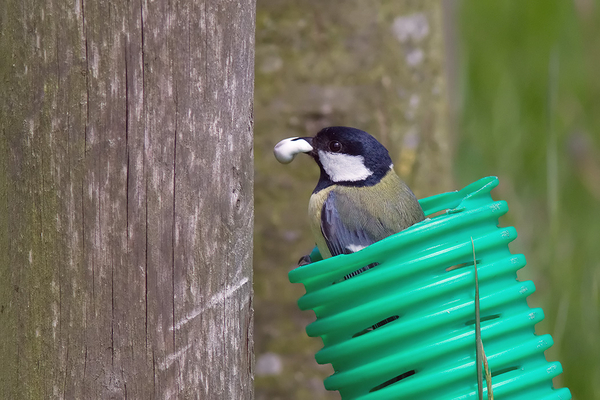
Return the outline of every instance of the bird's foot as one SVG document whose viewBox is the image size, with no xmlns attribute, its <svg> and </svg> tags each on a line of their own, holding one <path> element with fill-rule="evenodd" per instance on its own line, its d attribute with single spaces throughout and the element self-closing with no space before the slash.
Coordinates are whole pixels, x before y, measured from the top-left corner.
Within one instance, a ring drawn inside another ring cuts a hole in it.
<svg viewBox="0 0 600 400">
<path fill-rule="evenodd" d="M 312 263 L 310 256 L 311 255 L 307 255 L 309 254 L 305 255 L 298 260 L 298 267 L 300 267 Z"/>
</svg>

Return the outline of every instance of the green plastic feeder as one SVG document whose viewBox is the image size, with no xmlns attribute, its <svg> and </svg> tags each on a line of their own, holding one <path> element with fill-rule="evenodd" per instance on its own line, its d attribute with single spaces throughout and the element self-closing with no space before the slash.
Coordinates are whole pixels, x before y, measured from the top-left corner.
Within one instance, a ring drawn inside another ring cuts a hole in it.
<svg viewBox="0 0 600 400">
<path fill-rule="evenodd" d="M 474 282 L 472 238 L 474 242 L 480 289 L 481 333 L 492 374 L 495 399 L 530 400 L 571 399 L 569 388 L 553 389 L 552 378 L 562 373 L 560 362 L 547 362 L 543 352 L 554 344 L 550 335 L 535 336 L 534 325 L 545 317 L 541 308 L 529 308 L 525 299 L 536 290 L 532 281 L 518 282 L 516 272 L 526 264 L 524 255 L 511 253 L 507 245 L 518 236 L 514 227 L 498 227 L 498 218 L 509 210 L 506 201 L 493 201 L 489 193 L 498 183 L 497 177 L 486 177 L 456 192 L 445 193 L 420 200 L 426 216 L 441 213 L 351 255 L 341 255 L 294 269 L 288 274 L 292 283 L 303 282 L 307 293 L 297 301 L 302 310 L 314 309 L 317 319 L 305 329 L 308 335 L 322 338 L 324 347 L 314 356 L 319 364 L 331 363 L 336 372 L 324 381 L 327 390 L 338 390 L 343 399 L 477 399 L 474 318 Z M 312 255 L 313 260 L 321 258 L 316 250 Z M 366 265 L 376 266 L 364 271 Z"/>
</svg>

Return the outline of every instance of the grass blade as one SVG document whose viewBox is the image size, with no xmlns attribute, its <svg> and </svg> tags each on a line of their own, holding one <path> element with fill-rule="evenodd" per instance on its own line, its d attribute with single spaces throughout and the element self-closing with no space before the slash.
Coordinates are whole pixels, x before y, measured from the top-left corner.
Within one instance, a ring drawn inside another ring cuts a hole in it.
<svg viewBox="0 0 600 400">
<path fill-rule="evenodd" d="M 480 315 L 479 292 L 478 279 L 477 266 L 473 238 L 471 237 L 472 246 L 473 252 L 474 263 L 475 279 L 475 296 L 474 300 L 475 306 L 475 327 L 476 349 L 476 363 L 478 390 L 478 399 L 483 400 L 483 388 L 482 357 L 482 350 L 483 348 L 481 339 L 480 322 Z"/>
<path fill-rule="evenodd" d="M 488 400 L 493 400 L 492 378 L 487 359 L 484 349 L 481 336 L 480 304 L 478 278 L 477 263 L 473 238 L 471 238 L 474 263 L 475 285 L 475 296 L 474 300 L 475 306 L 475 326 L 476 348 L 477 375 L 478 389 L 478 396 L 479 400 L 483 400 L 483 377 L 482 364 L 485 370 L 485 376 L 487 388 L 487 394 Z"/>
<path fill-rule="evenodd" d="M 482 341 L 481 343 L 481 352 L 483 360 L 487 390 L 487 394 L 488 400 L 493 400 L 494 398 L 493 393 L 491 372 L 489 368 L 487 359 L 483 346 Z"/>
</svg>

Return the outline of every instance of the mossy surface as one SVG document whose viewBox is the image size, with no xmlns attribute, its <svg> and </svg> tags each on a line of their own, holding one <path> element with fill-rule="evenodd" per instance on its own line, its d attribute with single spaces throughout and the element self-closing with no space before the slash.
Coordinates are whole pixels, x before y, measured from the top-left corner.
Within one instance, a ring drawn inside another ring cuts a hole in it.
<svg viewBox="0 0 600 400">
<path fill-rule="evenodd" d="M 53 129 L 51 115 L 55 106 L 52 102 L 58 90 L 57 76 L 48 70 L 46 66 L 56 64 L 56 54 L 46 52 L 56 46 L 54 42 L 56 26 L 40 12 L 24 13 L 19 3 L 8 3 L 2 13 L 0 52 L 4 55 L 0 64 L 0 89 L 2 100 L 0 107 L 0 152 L 2 160 L 0 168 L 0 280 L 0 347 L 0 351 L 6 359 L 0 365 L 0 385 L 8 398 L 49 398 L 53 393 L 47 377 L 56 373 L 54 367 L 57 357 L 56 347 L 52 345 L 57 331 L 56 311 L 59 303 L 58 274 L 56 267 L 58 250 L 56 233 L 57 217 L 57 194 L 51 177 L 55 173 L 50 143 Z"/>
<path fill-rule="evenodd" d="M 307 216 L 308 200 L 318 178 L 318 167 L 307 157 L 299 156 L 289 165 L 278 164 L 271 151 L 279 140 L 293 136 L 313 136 L 322 127 L 336 125 L 354 126 L 373 134 L 389 149 L 397 171 L 420 197 L 451 188 L 450 154 L 448 130 L 441 3 L 435 1 L 415 2 L 375 1 L 326 1 L 288 2 L 265 0 L 257 4 L 255 107 L 255 265 L 256 353 L 257 360 L 268 351 L 276 354 L 282 359 L 282 372 L 275 376 L 256 376 L 256 399 L 320 399 L 339 398 L 339 394 L 324 391 L 322 380 L 333 373 L 330 365 L 318 366 L 313 357 L 322 345 L 320 339 L 307 338 L 304 327 L 314 319 L 312 313 L 299 311 L 295 302 L 304 292 L 302 286 L 289 283 L 287 274 L 301 256 L 311 251 L 314 242 L 310 235 Z"/>
</svg>

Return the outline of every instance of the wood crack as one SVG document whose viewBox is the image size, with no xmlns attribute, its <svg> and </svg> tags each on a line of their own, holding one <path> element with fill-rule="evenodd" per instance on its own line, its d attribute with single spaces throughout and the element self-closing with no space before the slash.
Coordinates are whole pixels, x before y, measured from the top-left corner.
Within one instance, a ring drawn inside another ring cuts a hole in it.
<svg viewBox="0 0 600 400">
<path fill-rule="evenodd" d="M 175 351 L 175 336 L 176 330 L 174 329 L 176 316 L 175 313 L 175 243 L 176 221 L 176 168 L 177 146 L 178 124 L 179 115 L 178 108 L 178 103 L 177 82 L 175 79 L 175 126 L 173 152 L 173 177 L 172 188 L 173 192 L 172 229 L 172 278 L 172 294 L 173 298 L 172 311 L 172 322 L 173 334 L 172 338 L 173 342 L 173 348 Z"/>
<path fill-rule="evenodd" d="M 144 266 L 145 282 L 145 293 L 144 297 L 145 305 L 145 343 L 146 351 L 148 348 L 148 179 L 146 170 L 147 164 L 147 149 L 146 128 L 145 119 L 147 114 L 146 111 L 145 70 L 146 66 L 145 53 L 144 18 L 143 2 L 140 2 L 140 20 L 141 24 L 140 28 L 141 42 L 142 71 L 142 93 L 141 93 L 143 105 L 142 107 L 143 117 L 141 120 L 143 124 L 144 139 L 143 152 L 143 172 L 145 187 L 145 192 L 144 196 L 145 200 L 145 262 Z M 154 362 L 154 354 L 153 356 L 153 364 Z"/>
<path fill-rule="evenodd" d="M 126 244 L 127 256 L 129 256 L 129 197 L 130 175 L 130 159 L 129 140 L 130 118 L 130 108 L 129 101 L 130 84 L 128 64 L 128 50 L 129 42 L 128 40 L 124 47 L 125 57 L 125 107 L 125 139 L 126 161 Z"/>
<path fill-rule="evenodd" d="M 89 47 L 88 42 L 87 27 L 86 23 L 85 14 L 84 0 L 81 0 L 82 30 L 85 46 L 85 58 L 86 68 L 84 72 L 85 79 L 86 85 L 86 117 L 84 135 L 85 133 L 84 140 L 85 145 L 84 150 L 84 158 L 87 154 L 87 138 L 90 116 L 90 109 L 89 105 L 90 99 L 90 90 L 89 75 L 90 71 L 89 58 Z"/>
</svg>

